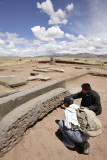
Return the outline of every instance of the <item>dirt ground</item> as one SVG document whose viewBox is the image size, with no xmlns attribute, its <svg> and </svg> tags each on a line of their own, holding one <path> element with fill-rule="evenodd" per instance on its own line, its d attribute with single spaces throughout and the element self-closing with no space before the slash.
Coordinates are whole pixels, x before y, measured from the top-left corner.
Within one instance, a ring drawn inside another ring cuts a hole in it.
<svg viewBox="0 0 107 160">
<path fill-rule="evenodd" d="M 38 67 L 45 66 L 53 67 L 57 67 L 63 69 L 64 69 L 64 73 L 56 72 L 49 72 L 47 73 L 43 72 L 39 72 L 40 75 L 42 75 L 46 76 L 51 77 L 51 80 L 48 81 L 50 81 L 55 79 L 58 78 L 67 78 L 76 76 L 76 75 L 84 73 L 88 71 L 95 71 L 103 73 L 107 73 L 107 68 L 106 70 L 101 67 L 93 66 L 89 65 L 85 66 L 87 65 L 68 64 L 59 64 L 57 63 L 56 65 L 52 65 L 40 63 L 35 62 L 31 61 L 33 62 L 28 62 L 23 64 L 10 66 L 0 67 L 0 76 L 8 76 L 12 75 L 28 77 L 30 76 L 30 72 L 32 72 L 34 68 L 35 70 L 37 66 Z M 17 91 L 25 89 L 36 86 L 40 85 L 44 83 L 47 83 L 47 81 L 43 81 L 35 80 L 34 81 L 30 81 L 25 85 L 19 87 L 11 88 L 7 88 L 2 85 L 0 85 L 0 93 L 6 92 L 9 91 Z M 82 69 L 75 69 L 75 67 L 82 67 Z M 90 70 L 88 70 L 85 68 L 90 68 Z"/>
<path fill-rule="evenodd" d="M 99 118 L 101 120 L 103 127 L 103 133 L 99 136 L 94 138 L 90 138 L 89 141 L 91 149 L 91 151 L 90 155 L 83 155 L 79 149 L 78 147 L 76 151 L 74 151 L 70 150 L 64 146 L 60 139 L 61 135 L 58 129 L 60 129 L 55 121 L 57 120 L 64 119 L 64 110 L 59 108 L 58 108 L 49 114 L 42 120 L 38 122 L 31 128 L 27 130 L 19 143 L 1 158 L 3 160 L 36 160 L 34 159 L 41 160 L 67 160 L 71 159 L 76 160 L 106 160 L 107 158 L 107 124 L 106 120 L 107 114 L 107 78 L 87 75 L 88 76 L 86 76 L 78 79 L 67 83 L 66 85 L 67 89 L 71 90 L 73 88 L 80 88 L 80 85 L 85 82 L 89 82 L 91 85 L 93 90 L 95 90 L 100 94 L 103 111 Z M 86 66 L 81 69 L 75 69 L 75 65 L 57 64 L 57 68 L 58 66 L 66 71 L 63 73 L 54 72 L 46 73 L 40 73 L 43 75 L 51 76 L 53 80 L 59 77 L 68 78 L 77 74 L 81 72 L 82 73 L 86 72 Z M 19 66 L 14 66 L 14 68 L 17 67 L 16 68 L 20 67 L 26 70 L 24 71 L 16 72 L 12 72 L 13 67 L 8 67 L 8 70 L 3 70 L 5 71 L 0 72 L 0 75 L 12 75 L 10 74 L 29 76 L 30 70 L 31 72 L 33 68 L 35 68 L 35 64 L 31 63 L 28 65 L 29 64 Z M 34 82 L 30 82 L 25 86 L 19 88 L 23 89 L 28 88 L 34 86 L 39 85 L 47 82 L 36 81 L 32 81 Z M 107 71 L 99 68 L 90 67 L 92 71 L 99 71 L 103 73 L 107 73 Z M 80 100 L 75 100 L 75 104 L 80 104 Z M 41 66 L 41 64 L 36 64 L 36 65 Z M 5 90 L 7 91 L 7 87 Z M 4 91 L 4 89 L 1 90 Z"/>
</svg>

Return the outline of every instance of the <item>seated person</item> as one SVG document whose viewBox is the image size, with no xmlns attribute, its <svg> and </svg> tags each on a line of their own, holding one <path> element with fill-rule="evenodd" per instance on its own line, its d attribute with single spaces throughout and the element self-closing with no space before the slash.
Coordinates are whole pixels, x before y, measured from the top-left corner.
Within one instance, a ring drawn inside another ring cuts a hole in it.
<svg viewBox="0 0 107 160">
<path fill-rule="evenodd" d="M 87 141 L 89 137 L 85 135 L 80 131 L 79 130 L 80 125 L 78 121 L 76 111 L 79 107 L 78 105 L 72 103 L 74 102 L 68 97 L 65 97 L 64 102 L 65 109 L 64 112 L 64 121 L 62 120 L 61 119 L 58 123 L 59 127 L 62 132 L 63 136 L 63 142 L 66 147 L 73 148 L 75 147 L 75 142 L 80 144 L 80 148 L 82 145 L 83 151 L 84 154 L 88 154 L 90 153 L 89 148 L 89 143 Z"/>
</svg>

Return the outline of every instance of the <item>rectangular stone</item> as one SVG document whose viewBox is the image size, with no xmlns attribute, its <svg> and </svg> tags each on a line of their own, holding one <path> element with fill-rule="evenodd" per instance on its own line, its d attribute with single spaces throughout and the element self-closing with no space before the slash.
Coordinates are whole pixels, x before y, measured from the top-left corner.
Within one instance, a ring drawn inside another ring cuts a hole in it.
<svg viewBox="0 0 107 160">
<path fill-rule="evenodd" d="M 50 67 L 51 66 L 41 66 L 37 67 L 37 69 L 46 69 Z"/>
<path fill-rule="evenodd" d="M 41 80 L 46 81 L 51 79 L 51 77 L 47 77 L 42 75 L 38 75 L 36 76 L 32 76 L 28 77 L 29 82 L 30 81 L 35 80 Z"/>
<path fill-rule="evenodd" d="M 33 69 L 33 71 L 44 72 L 52 72 L 52 70 L 44 69 Z"/>
<path fill-rule="evenodd" d="M 33 76 L 39 75 L 39 73 L 35 72 L 31 72 L 30 75 Z"/>
<path fill-rule="evenodd" d="M 48 68 L 48 70 L 50 70 L 58 72 L 64 72 L 64 70 L 59 68 Z"/>
<path fill-rule="evenodd" d="M 5 86 L 8 87 L 13 87 L 11 88 L 16 87 L 23 85 L 25 85 L 27 82 L 27 78 L 25 77 L 20 77 L 16 76 L 18 77 L 10 76 L 12 77 L 4 76 L 5 77 L 0 77 L 0 83 Z"/>
<path fill-rule="evenodd" d="M 59 88 L 66 88 L 65 81 L 64 79 L 56 79 L 58 80 L 51 81 L 46 83 L 39 86 L 33 87 L 29 89 L 27 89 L 23 91 L 16 93 L 12 95 L 10 95 L 6 97 L 0 99 L 0 119 L 1 119 L 8 113 L 13 110 L 20 105 L 32 99 L 48 92 L 54 89 Z"/>
</svg>

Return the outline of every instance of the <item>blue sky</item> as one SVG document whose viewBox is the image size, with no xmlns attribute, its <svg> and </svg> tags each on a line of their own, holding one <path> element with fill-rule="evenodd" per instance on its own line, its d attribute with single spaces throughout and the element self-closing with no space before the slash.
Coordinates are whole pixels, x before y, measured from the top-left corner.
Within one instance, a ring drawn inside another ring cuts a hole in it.
<svg viewBox="0 0 107 160">
<path fill-rule="evenodd" d="M 106 10 L 107 6 L 107 0 L 65 0 L 61 1 L 55 0 L 0 0 L 0 55 L 27 56 L 34 56 L 47 54 L 60 53 L 70 53 L 72 54 L 81 53 L 107 54 L 107 12 Z"/>
</svg>

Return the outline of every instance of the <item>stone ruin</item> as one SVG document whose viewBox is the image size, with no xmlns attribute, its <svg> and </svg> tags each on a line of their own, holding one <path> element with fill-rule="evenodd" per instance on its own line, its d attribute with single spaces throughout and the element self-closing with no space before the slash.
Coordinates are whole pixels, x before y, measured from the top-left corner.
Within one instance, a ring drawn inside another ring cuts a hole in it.
<svg viewBox="0 0 107 160">
<path fill-rule="evenodd" d="M 34 87 L 14 93 L 8 93 L 8 95 L 4 95 L 7 97 L 2 97 L 0 100 L 0 152 L 5 153 L 8 151 L 18 143 L 21 139 L 26 130 L 33 125 L 39 120 L 46 116 L 49 112 L 53 110 L 59 106 L 62 98 L 70 94 L 70 93 L 74 93 L 78 91 L 82 88 L 74 88 L 70 91 L 69 92 L 66 88 L 66 82 L 68 82 L 87 75 L 99 76 L 103 77 L 107 77 L 107 74 L 102 74 L 98 72 L 85 72 L 85 73 L 74 76 L 76 77 L 71 77 L 67 79 L 59 79 L 51 81 L 48 82 L 39 86 Z"/>
<path fill-rule="evenodd" d="M 50 57 L 50 65 L 55 65 L 55 58 L 54 57 Z"/>
<path fill-rule="evenodd" d="M 2 153 L 6 153 L 8 151 L 18 143 L 21 139 L 26 130 L 33 125 L 39 120 L 43 118 L 45 116 L 51 111 L 58 107 L 60 104 L 62 98 L 70 94 L 68 90 L 66 90 L 66 86 L 65 84 L 66 80 L 62 79 L 56 79 L 58 80 L 51 81 L 40 86 L 39 86 L 24 90 L 21 91 L 13 94 L 6 97 L 1 98 L 0 103 L 0 150 Z"/>
</svg>

